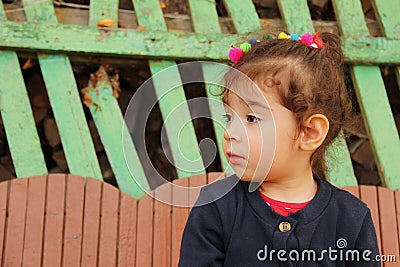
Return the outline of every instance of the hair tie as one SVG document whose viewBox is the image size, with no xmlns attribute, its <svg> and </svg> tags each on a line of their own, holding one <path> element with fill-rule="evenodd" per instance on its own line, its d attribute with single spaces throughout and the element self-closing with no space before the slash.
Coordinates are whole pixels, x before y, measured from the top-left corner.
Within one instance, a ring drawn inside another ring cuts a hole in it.
<svg viewBox="0 0 400 267">
<path fill-rule="evenodd" d="M 296 34 L 289 34 L 289 35 L 284 32 L 279 33 L 277 38 L 279 39 L 296 41 L 313 48 L 323 48 L 324 44 L 323 40 L 319 37 L 320 33 L 319 31 L 312 35 L 309 33 L 305 33 L 300 37 Z M 249 42 L 242 43 L 239 47 L 235 47 L 232 45 L 228 53 L 229 59 L 233 62 L 238 62 L 242 58 L 244 54 L 251 50 L 251 48 L 259 43 L 260 41 L 255 39 L 251 39 L 247 41 Z M 266 39 L 271 39 L 273 38 L 271 34 L 267 34 Z"/>
</svg>

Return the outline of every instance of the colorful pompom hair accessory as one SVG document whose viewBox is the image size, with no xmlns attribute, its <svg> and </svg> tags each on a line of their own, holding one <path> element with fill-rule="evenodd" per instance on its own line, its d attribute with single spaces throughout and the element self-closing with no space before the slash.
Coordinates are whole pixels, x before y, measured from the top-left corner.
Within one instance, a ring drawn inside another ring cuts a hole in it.
<svg viewBox="0 0 400 267">
<path fill-rule="evenodd" d="M 255 39 L 251 39 L 247 41 L 249 42 L 242 43 L 239 47 L 235 47 L 232 45 L 229 51 L 228 55 L 229 59 L 233 62 L 237 62 L 242 58 L 244 54 L 248 52 L 252 47 L 253 46 L 259 43 L 260 41 Z"/>
<path fill-rule="evenodd" d="M 278 35 L 278 39 L 288 39 L 296 41 L 313 48 L 323 48 L 324 44 L 323 40 L 319 36 L 321 32 L 316 32 L 313 36 L 309 33 L 304 33 L 301 37 L 296 34 L 287 34 L 282 32 Z M 232 44 L 228 54 L 229 59 L 233 62 L 238 62 L 243 56 L 246 53 L 254 46 L 258 44 L 260 41 L 255 39 L 251 39 L 247 42 L 243 43 L 238 47 L 234 47 Z M 271 39 L 273 35 L 269 34 L 268 35 L 267 39 Z"/>
</svg>

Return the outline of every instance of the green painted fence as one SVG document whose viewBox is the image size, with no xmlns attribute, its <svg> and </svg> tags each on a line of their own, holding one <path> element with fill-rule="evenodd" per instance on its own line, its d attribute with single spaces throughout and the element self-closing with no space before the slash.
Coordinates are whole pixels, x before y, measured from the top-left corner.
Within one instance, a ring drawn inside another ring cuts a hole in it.
<svg viewBox="0 0 400 267">
<path fill-rule="evenodd" d="M 222 33 L 221 21 L 214 1 L 187 0 L 194 32 L 181 32 L 169 31 L 159 1 L 132 0 L 140 30 L 118 28 L 118 0 L 99 0 L 90 2 L 88 26 L 58 24 L 52 1 L 23 0 L 23 5 L 27 21 L 17 22 L 8 20 L 0 3 L 0 77 L 4 84 L 0 88 L 0 107 L 14 165 L 18 177 L 46 174 L 47 171 L 34 122 L 29 101 L 16 52 L 21 51 L 37 53 L 40 66 L 59 131 L 70 173 L 102 179 L 99 165 L 85 118 L 69 59 L 70 53 L 83 57 L 95 55 L 147 59 L 152 74 L 157 74 L 153 81 L 161 112 L 174 164 L 181 167 L 191 161 L 190 169 L 176 168 L 178 178 L 205 172 L 183 85 L 166 92 L 166 80 L 180 81 L 181 77 L 176 60 L 208 60 L 227 63 L 227 51 L 231 44 L 237 44 L 251 32 L 260 30 L 262 26 L 254 4 L 249 0 L 223 0 L 224 5 L 234 30 L 232 34 Z M 359 0 L 332 0 L 343 41 L 343 51 L 350 66 L 357 97 L 382 183 L 392 189 L 400 189 L 400 143 L 399 138 L 378 64 L 400 65 L 400 1 L 372 0 L 379 26 L 384 36 L 371 38 Z M 112 95 L 111 84 L 107 82 L 97 86 L 99 94 L 90 93 L 101 108 L 90 107 L 92 115 L 120 189 L 137 198 L 141 197 L 149 187 L 143 168 L 117 102 Z M 348 150 L 343 138 L 339 136 L 328 153 L 329 180 L 341 186 L 357 184 Z M 298 33 L 315 32 L 306 0 L 277 0 L 285 31 Z M 212 92 L 217 86 L 205 84 L 219 151 L 223 132 L 223 123 L 219 116 L 223 111 L 222 104 L 216 104 L 219 99 Z M 206 81 L 218 71 L 211 65 L 203 64 L 202 73 Z M 114 28 L 97 28 L 97 22 L 103 18 L 115 20 Z M 219 152 L 222 170 L 227 170 L 228 165 L 224 156 Z M 178 106 L 180 110 L 179 118 L 168 119 Z M 124 151 L 128 147 L 130 162 L 126 162 Z M 166 68 L 171 75 L 167 78 L 161 75 Z M 397 67 L 397 78 L 400 85 L 400 67 Z M 176 125 L 186 125 L 182 129 Z"/>
</svg>

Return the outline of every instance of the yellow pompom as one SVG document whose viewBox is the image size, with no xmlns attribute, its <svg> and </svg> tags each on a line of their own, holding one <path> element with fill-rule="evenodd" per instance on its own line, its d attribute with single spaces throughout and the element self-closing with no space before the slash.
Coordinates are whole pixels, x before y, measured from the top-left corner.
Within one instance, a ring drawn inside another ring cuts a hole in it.
<svg viewBox="0 0 400 267">
<path fill-rule="evenodd" d="M 289 39 L 290 38 L 286 33 L 282 32 L 278 35 L 278 39 Z"/>
</svg>

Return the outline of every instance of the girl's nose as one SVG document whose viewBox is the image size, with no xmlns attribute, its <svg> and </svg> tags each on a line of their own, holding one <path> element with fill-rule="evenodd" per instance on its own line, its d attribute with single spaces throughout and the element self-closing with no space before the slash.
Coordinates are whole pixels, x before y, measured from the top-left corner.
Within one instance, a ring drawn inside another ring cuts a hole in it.
<svg viewBox="0 0 400 267">
<path fill-rule="evenodd" d="M 230 141 L 234 140 L 238 142 L 240 142 L 242 139 L 242 134 L 244 131 L 242 123 L 238 122 L 230 121 L 227 125 L 224 132 L 224 138 L 226 141 Z"/>
</svg>

